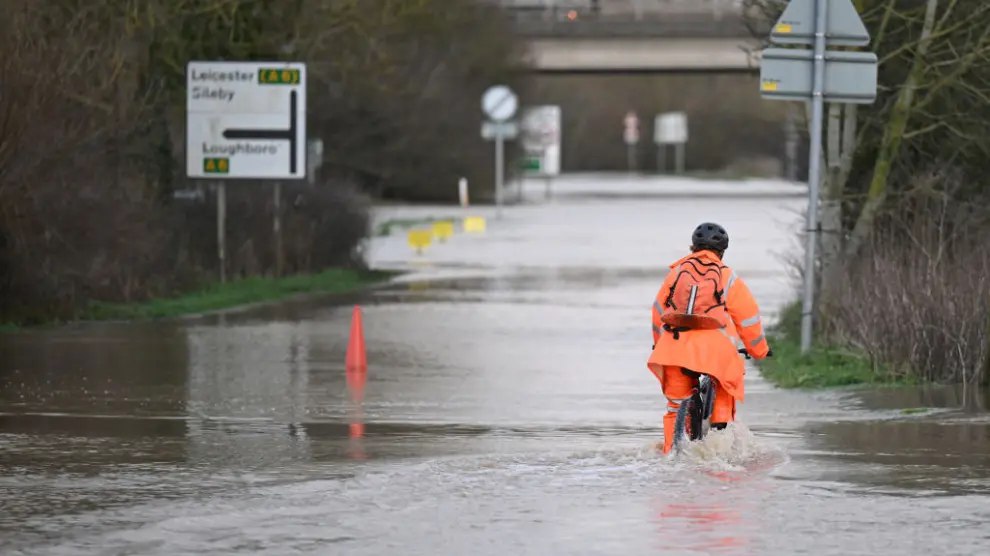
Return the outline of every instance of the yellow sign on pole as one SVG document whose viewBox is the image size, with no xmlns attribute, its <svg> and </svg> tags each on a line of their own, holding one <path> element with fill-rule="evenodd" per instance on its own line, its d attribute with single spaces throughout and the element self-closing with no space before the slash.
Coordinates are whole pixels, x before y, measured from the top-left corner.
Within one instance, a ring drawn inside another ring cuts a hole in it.
<svg viewBox="0 0 990 556">
<path fill-rule="evenodd" d="M 408 231 L 408 244 L 419 253 L 422 253 L 424 249 L 430 246 L 432 242 L 433 234 L 431 230 L 414 230 Z"/>
<path fill-rule="evenodd" d="M 442 242 L 450 238 L 454 235 L 454 225 L 452 221 L 440 221 L 433 223 L 432 228 L 433 234 L 438 240 Z"/>
<path fill-rule="evenodd" d="M 463 227 L 465 232 L 470 233 L 484 233 L 486 230 L 486 221 L 484 217 L 479 217 L 475 216 L 473 217 L 466 217 L 463 221 Z"/>
</svg>

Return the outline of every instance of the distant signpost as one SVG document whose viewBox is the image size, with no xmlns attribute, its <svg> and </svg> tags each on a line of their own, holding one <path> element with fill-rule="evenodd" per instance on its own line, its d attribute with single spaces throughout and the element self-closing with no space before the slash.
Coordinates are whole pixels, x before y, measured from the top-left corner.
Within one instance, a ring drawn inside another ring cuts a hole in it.
<svg viewBox="0 0 990 556">
<path fill-rule="evenodd" d="M 836 51 L 826 50 L 827 46 L 855 47 L 869 45 L 869 33 L 850 0 L 792 0 L 772 29 L 770 41 L 779 45 L 811 46 L 813 48 L 767 48 L 762 53 L 760 88 L 763 97 L 772 100 L 789 100 L 810 101 L 812 106 L 809 160 L 809 207 L 807 217 L 807 237 L 801 331 L 801 351 L 806 354 L 811 347 L 818 221 L 819 186 L 821 177 L 822 138 L 825 102 L 872 103 L 876 97 L 877 79 L 877 56 L 871 52 Z"/>
<path fill-rule="evenodd" d="M 668 145 L 673 145 L 675 149 L 675 172 L 681 175 L 685 169 L 685 147 L 688 140 L 688 122 L 686 112 L 669 112 L 656 115 L 654 129 L 654 141 L 658 147 L 658 172 L 666 172 L 666 150 Z"/>
<path fill-rule="evenodd" d="M 633 111 L 628 111 L 623 120 L 624 127 L 623 134 L 623 140 L 627 147 L 627 167 L 630 172 L 636 170 L 637 166 L 636 148 L 640 140 L 639 121 L 637 114 Z"/>
<path fill-rule="evenodd" d="M 221 281 L 225 281 L 225 232 L 226 200 L 224 179 L 286 180 L 307 178 L 306 94 L 306 65 L 301 63 L 259 62 L 192 61 L 187 66 L 187 107 L 186 156 L 187 176 L 196 179 L 216 180 L 218 197 L 218 252 L 221 270 Z M 273 229 L 276 243 L 277 272 L 281 274 L 282 260 L 281 225 L 280 219 L 281 184 L 275 180 Z"/>
<path fill-rule="evenodd" d="M 495 159 L 495 182 L 497 214 L 500 218 L 503 201 L 504 161 L 504 140 L 515 138 L 519 132 L 518 126 L 515 122 L 509 121 L 516 113 L 518 106 L 518 97 L 509 87 L 502 85 L 495 85 L 486 90 L 482 96 L 481 107 L 489 120 L 483 123 L 481 133 L 483 138 L 494 141 L 496 146 Z"/>
<path fill-rule="evenodd" d="M 546 179 L 546 193 L 549 198 L 551 191 L 551 185 L 553 178 L 559 175 L 561 170 L 561 110 L 559 106 L 549 105 L 533 106 L 524 109 L 521 121 L 521 141 L 524 152 L 523 169 L 526 174 Z"/>
</svg>

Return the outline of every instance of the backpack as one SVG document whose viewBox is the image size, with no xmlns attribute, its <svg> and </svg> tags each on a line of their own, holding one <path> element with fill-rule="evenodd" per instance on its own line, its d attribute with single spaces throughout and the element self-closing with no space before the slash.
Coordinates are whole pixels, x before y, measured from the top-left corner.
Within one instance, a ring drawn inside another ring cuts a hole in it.
<svg viewBox="0 0 990 556">
<path fill-rule="evenodd" d="M 668 331 L 674 332 L 676 340 L 679 332 L 694 329 L 718 329 L 724 327 L 725 317 L 724 289 L 721 285 L 724 266 L 714 262 L 706 262 L 698 258 L 686 259 L 676 270 L 677 274 L 664 304 L 665 308 L 660 320 Z"/>
</svg>

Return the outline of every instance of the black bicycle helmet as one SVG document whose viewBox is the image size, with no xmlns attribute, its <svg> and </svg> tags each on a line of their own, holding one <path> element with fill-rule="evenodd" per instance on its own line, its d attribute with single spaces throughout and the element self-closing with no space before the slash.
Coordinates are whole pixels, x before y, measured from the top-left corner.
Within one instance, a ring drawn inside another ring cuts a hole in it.
<svg viewBox="0 0 990 556">
<path fill-rule="evenodd" d="M 721 226 L 714 223 L 703 223 L 696 228 L 692 235 L 692 245 L 696 250 L 707 249 L 713 250 L 719 252 L 723 252 L 727 250 L 729 242 L 728 232 Z"/>
</svg>

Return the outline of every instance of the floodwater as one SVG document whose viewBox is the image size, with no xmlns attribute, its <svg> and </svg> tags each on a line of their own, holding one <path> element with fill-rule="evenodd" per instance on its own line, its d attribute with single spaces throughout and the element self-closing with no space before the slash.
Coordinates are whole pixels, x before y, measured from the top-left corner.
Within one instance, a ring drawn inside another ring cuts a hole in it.
<svg viewBox="0 0 990 556">
<path fill-rule="evenodd" d="M 489 208 L 391 207 L 378 209 L 376 219 L 469 214 L 489 216 L 486 234 L 460 234 L 415 256 L 401 234 L 371 239 L 366 254 L 374 266 L 412 271 L 388 286 L 351 296 L 303 299 L 267 307 L 165 323 L 84 325 L 0 335 L 0 553 L 5 554 L 697 554 L 990 554 L 990 401 L 983 392 L 947 388 L 810 391 L 778 391 L 750 368 L 739 422 L 676 459 L 657 454 L 663 405 L 657 383 L 644 366 L 651 344 L 649 310 L 666 265 L 683 252 L 692 226 L 707 218 L 725 224 L 733 238 L 727 260 L 748 283 L 770 318 L 794 293 L 790 272 L 804 191 L 787 184 L 639 180 L 612 176 L 562 177 L 546 202 L 540 183 L 527 190 L 528 203 L 506 209 L 501 220 Z M 362 305 L 370 368 L 365 375 L 346 374 L 343 364 L 353 304 Z"/>
</svg>

